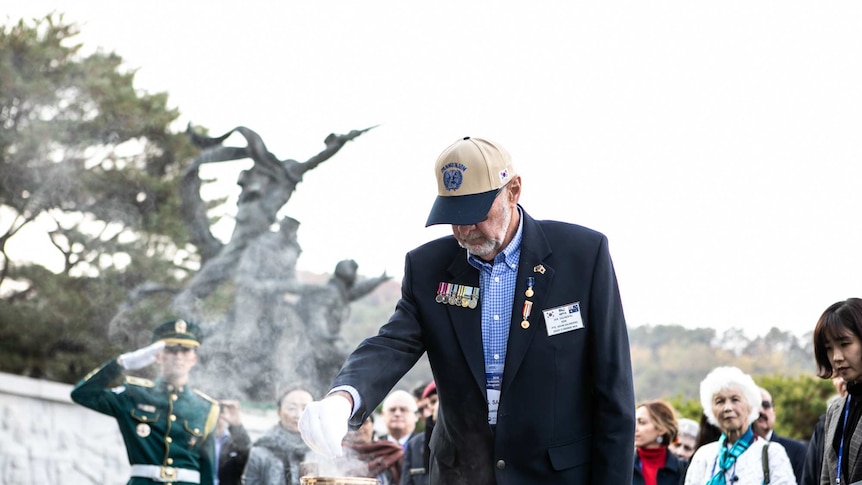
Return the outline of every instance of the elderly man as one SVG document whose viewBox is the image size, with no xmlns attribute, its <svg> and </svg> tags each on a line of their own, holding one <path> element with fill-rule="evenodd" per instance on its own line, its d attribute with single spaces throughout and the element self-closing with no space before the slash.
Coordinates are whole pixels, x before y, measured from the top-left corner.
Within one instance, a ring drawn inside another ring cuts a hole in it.
<svg viewBox="0 0 862 485">
<path fill-rule="evenodd" d="M 131 469 L 131 477 L 127 485 L 142 485 L 169 482 L 173 483 L 211 485 L 215 481 L 213 433 L 219 416 L 219 407 L 216 401 L 189 386 L 189 372 L 197 361 L 196 349 L 201 343 L 200 329 L 196 324 L 182 320 L 173 320 L 158 326 L 153 333 L 151 345 L 133 352 L 122 354 L 88 375 L 74 387 L 71 397 L 74 402 L 115 418 L 124 440 Z M 117 378 L 122 377 L 125 371 L 141 369 L 157 362 L 160 367 L 160 376 L 155 382 L 127 374 L 121 387 L 112 387 Z"/>
<path fill-rule="evenodd" d="M 807 451 L 807 445 L 794 439 L 778 436 L 774 431 L 776 415 L 776 410 L 774 402 L 770 393 L 765 389 L 760 387 L 761 401 L 760 412 L 757 419 L 752 425 L 754 432 L 759 436 L 769 441 L 779 443 L 783 446 L 790 460 L 797 482 L 801 481 L 803 468 Z"/>
<path fill-rule="evenodd" d="M 300 421 L 302 436 L 313 449 L 326 455 L 338 455 L 349 424 L 357 427 L 426 351 L 439 395 L 438 419 L 430 442 L 430 484 L 453 485 L 471 483 L 510 485 L 546 483 L 626 484 L 632 481 L 632 467 L 620 465 L 633 462 L 634 398 L 627 330 L 606 236 L 595 231 L 563 222 L 534 220 L 519 204 L 523 184 L 506 150 L 490 140 L 467 137 L 457 140 L 439 155 L 435 167 L 438 194 L 425 225 L 451 224 L 452 235 L 425 244 L 407 253 L 400 299 L 392 316 L 376 336 L 366 339 L 347 359 L 325 400 L 310 404 Z M 540 190 L 556 190 L 563 198 L 578 186 L 578 180 L 548 180 Z"/>
<path fill-rule="evenodd" d="M 395 442 L 400 445 L 403 449 L 408 441 L 412 436 L 416 427 L 418 406 L 416 400 L 409 392 L 402 390 L 396 390 L 389 394 L 383 402 L 381 414 L 387 433 L 380 438 Z"/>
<path fill-rule="evenodd" d="M 699 431 L 699 426 L 697 422 L 693 420 L 685 418 L 681 418 L 678 422 L 678 429 L 677 440 L 669 445 L 668 449 L 679 458 L 683 460 L 689 461 L 695 450 Z"/>
</svg>

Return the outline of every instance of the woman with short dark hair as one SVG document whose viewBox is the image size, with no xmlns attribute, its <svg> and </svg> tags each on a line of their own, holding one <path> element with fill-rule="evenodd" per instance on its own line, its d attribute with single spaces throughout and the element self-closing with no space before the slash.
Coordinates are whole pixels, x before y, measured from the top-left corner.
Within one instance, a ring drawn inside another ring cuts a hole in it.
<svg viewBox="0 0 862 485">
<path fill-rule="evenodd" d="M 813 336 L 815 358 L 818 368 L 818 376 L 825 379 L 835 376 L 842 377 L 846 383 L 847 395 L 834 401 L 827 411 L 824 427 L 825 431 L 823 461 L 820 481 L 828 480 L 830 484 L 850 484 L 862 480 L 862 464 L 859 459 L 860 442 L 862 444 L 862 429 L 858 428 L 859 419 L 862 414 L 862 299 L 851 298 L 831 304 L 821 316 L 816 325 Z"/>
</svg>

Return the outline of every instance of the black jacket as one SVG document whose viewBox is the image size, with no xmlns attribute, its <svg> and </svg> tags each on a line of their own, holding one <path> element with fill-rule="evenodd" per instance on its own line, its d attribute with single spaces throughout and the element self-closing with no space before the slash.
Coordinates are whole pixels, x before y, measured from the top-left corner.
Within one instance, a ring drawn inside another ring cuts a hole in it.
<svg viewBox="0 0 862 485">
<path fill-rule="evenodd" d="M 247 462 L 251 445 L 250 438 L 243 425 L 229 427 L 230 434 L 228 438 L 220 448 L 218 460 L 218 476 L 220 485 L 240 485 L 243 471 Z"/>
<path fill-rule="evenodd" d="M 773 432 L 770 441 L 778 443 L 784 447 L 792 466 L 798 484 L 801 482 L 803 475 L 803 469 L 806 458 L 808 445 L 800 441 L 793 439 L 779 436 Z M 817 471 L 818 483 L 819 481 L 819 467 Z"/>
<path fill-rule="evenodd" d="M 632 462 L 634 434 L 634 397 L 627 330 L 606 236 L 581 226 L 550 221 L 535 221 L 523 210 L 523 234 L 496 428 L 489 427 L 481 326 L 481 307 L 470 308 L 435 301 L 441 281 L 467 288 L 479 287 L 479 272 L 467 262 L 466 253 L 451 236 L 433 241 L 407 253 L 401 298 L 393 315 L 377 336 L 366 339 L 348 359 L 333 384 L 354 386 L 361 397 L 360 409 L 350 420 L 357 427 L 426 351 L 439 394 L 438 418 L 431 437 L 430 480 L 431 485 L 487 484 L 508 485 L 530 485 L 542 483 L 589 483 L 611 485 L 630 483 L 632 470 L 618 464 Z M 546 325 L 547 318 L 554 322 L 567 310 L 582 323 L 554 335 Z M 533 303 L 528 323 L 522 324 L 526 299 Z M 527 293 L 527 280 L 536 285 Z"/>
<path fill-rule="evenodd" d="M 680 485 L 684 484 L 688 461 L 681 460 L 668 450 L 665 465 L 657 471 L 657 485 Z M 635 452 L 632 485 L 644 485 L 645 481 L 641 469 L 640 457 Z"/>
</svg>

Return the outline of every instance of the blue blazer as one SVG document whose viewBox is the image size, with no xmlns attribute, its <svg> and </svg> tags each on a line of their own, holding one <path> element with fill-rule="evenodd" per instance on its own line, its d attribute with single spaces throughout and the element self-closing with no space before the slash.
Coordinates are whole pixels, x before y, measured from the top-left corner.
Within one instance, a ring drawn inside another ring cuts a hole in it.
<svg viewBox="0 0 862 485">
<path fill-rule="evenodd" d="M 350 421 L 357 427 L 426 351 L 439 395 L 438 420 L 431 437 L 430 484 L 455 485 L 460 483 L 505 485 L 567 483 L 630 484 L 633 470 L 621 463 L 632 463 L 634 434 L 634 399 L 628 337 L 614 270 L 605 235 L 580 226 L 552 221 L 535 221 L 524 210 L 521 251 L 496 428 L 488 425 L 480 307 L 474 309 L 435 302 L 439 282 L 479 287 L 479 272 L 466 261 L 466 253 L 451 236 L 437 239 L 407 253 L 401 295 L 393 314 L 376 336 L 365 339 L 349 357 L 333 384 L 354 386 L 360 394 L 362 406 Z M 579 302 L 584 327 L 549 337 L 542 310 L 551 309 Z M 521 326 L 527 277 L 535 277 L 533 308 L 528 329 Z"/>
</svg>

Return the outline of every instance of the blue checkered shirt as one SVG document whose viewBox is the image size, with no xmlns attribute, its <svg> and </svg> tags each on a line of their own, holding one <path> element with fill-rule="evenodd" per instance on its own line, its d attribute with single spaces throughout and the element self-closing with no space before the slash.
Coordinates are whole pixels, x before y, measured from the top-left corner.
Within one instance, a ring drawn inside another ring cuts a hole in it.
<svg viewBox="0 0 862 485">
<path fill-rule="evenodd" d="M 494 259 L 493 263 L 486 262 L 467 252 L 467 262 L 480 271 L 481 322 L 485 369 L 488 374 L 492 368 L 499 368 L 501 377 L 505 361 L 517 276 L 523 225 L 523 217 L 520 217 L 519 227 L 511 242 Z"/>
</svg>

